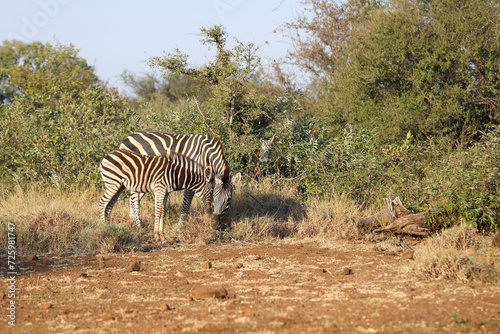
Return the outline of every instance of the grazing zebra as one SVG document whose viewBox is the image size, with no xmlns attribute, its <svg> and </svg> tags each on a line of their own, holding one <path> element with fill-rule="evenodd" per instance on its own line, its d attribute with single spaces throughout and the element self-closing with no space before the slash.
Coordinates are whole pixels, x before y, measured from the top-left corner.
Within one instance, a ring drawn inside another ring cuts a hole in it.
<svg viewBox="0 0 500 334">
<path fill-rule="evenodd" d="M 124 150 L 115 150 L 109 154 L 101 161 L 100 170 L 105 187 L 105 193 L 99 203 L 100 218 L 108 223 L 111 211 L 121 192 L 126 188 L 131 191 L 143 193 L 150 192 L 154 193 L 155 201 L 155 215 L 154 236 L 156 241 L 165 239 L 163 232 L 163 219 L 165 202 L 169 193 L 176 190 L 188 189 L 194 192 L 202 192 L 206 184 L 212 177 L 212 166 L 203 167 L 195 161 L 175 152 L 168 151 L 161 151 L 159 156 L 142 155 Z"/>
<path fill-rule="evenodd" d="M 179 153 L 195 161 L 203 166 L 211 166 L 214 176 L 211 181 L 206 183 L 204 190 L 195 192 L 190 189 L 185 189 L 182 207 L 177 229 L 181 228 L 186 219 L 195 193 L 202 200 L 207 214 L 213 212 L 219 228 L 221 222 L 230 205 L 232 195 L 233 183 L 239 183 L 242 174 L 238 173 L 233 180 L 231 169 L 224 155 L 222 146 L 218 139 L 203 135 L 196 134 L 186 135 L 177 134 L 158 131 L 149 131 L 147 130 L 134 133 L 127 137 L 121 144 L 119 149 L 127 150 L 144 155 L 160 156 L 161 152 L 169 149 Z M 139 212 L 140 200 L 144 194 L 137 192 L 132 192 L 130 200 L 130 214 L 135 220 L 140 228 Z"/>
</svg>

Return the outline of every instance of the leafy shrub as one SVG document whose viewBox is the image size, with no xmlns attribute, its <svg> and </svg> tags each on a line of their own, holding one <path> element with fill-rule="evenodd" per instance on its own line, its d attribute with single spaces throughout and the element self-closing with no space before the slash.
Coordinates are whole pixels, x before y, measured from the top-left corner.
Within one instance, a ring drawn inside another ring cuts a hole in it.
<svg viewBox="0 0 500 334">
<path fill-rule="evenodd" d="M 37 62 L 29 63 L 25 58 L 9 68 L 10 82 L 17 87 L 20 93 L 13 98 L 12 103 L 0 106 L 0 144 L 3 148 L 3 153 L 0 158 L 0 169 L 4 184 L 25 186 L 33 182 L 40 182 L 64 187 L 86 184 L 100 184 L 98 166 L 103 156 L 117 147 L 121 140 L 133 130 L 133 122 L 129 121 L 132 114 L 125 100 L 112 90 L 108 91 L 99 86 L 92 69 L 77 55 L 77 51 L 72 47 L 48 44 L 32 51 Z"/>
</svg>

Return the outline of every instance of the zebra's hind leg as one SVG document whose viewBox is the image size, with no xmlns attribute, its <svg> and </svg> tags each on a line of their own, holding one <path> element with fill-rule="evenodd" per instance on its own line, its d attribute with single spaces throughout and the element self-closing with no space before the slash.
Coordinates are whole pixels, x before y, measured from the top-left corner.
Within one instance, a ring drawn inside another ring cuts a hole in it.
<svg viewBox="0 0 500 334">
<path fill-rule="evenodd" d="M 192 190 L 185 189 L 184 192 L 183 205 L 182 203 L 181 211 L 179 219 L 176 230 L 179 234 L 181 228 L 187 220 L 188 213 L 194 196 L 195 192 L 191 191 Z"/>
<path fill-rule="evenodd" d="M 101 220 L 106 221 L 104 222 L 109 222 L 109 219 L 111 211 L 118 198 L 122 192 L 126 188 L 121 184 L 118 188 L 115 186 L 111 187 L 107 187 L 105 193 L 99 202 L 99 209 Z"/>
<path fill-rule="evenodd" d="M 138 228 L 141 228 L 140 213 L 140 202 L 145 193 L 131 192 L 130 201 L 130 217 L 135 221 Z"/>
</svg>

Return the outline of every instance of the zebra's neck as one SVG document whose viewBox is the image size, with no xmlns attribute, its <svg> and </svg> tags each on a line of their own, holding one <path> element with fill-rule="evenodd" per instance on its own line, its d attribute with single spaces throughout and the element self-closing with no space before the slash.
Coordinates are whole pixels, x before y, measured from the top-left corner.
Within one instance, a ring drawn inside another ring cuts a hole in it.
<svg viewBox="0 0 500 334">
<path fill-rule="evenodd" d="M 229 181 L 231 170 L 229 164 L 225 158 L 221 142 L 217 138 L 213 138 L 209 136 L 206 136 L 207 140 L 207 148 L 203 155 L 205 159 L 204 164 L 211 166 L 213 171 L 224 183 Z"/>
</svg>

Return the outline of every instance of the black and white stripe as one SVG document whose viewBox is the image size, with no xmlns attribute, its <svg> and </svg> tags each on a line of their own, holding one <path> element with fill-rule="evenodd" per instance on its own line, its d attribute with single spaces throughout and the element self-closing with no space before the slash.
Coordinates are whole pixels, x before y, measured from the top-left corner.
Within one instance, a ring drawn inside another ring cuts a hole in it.
<svg viewBox="0 0 500 334">
<path fill-rule="evenodd" d="M 122 143 L 119 148 L 123 150 L 127 150 L 144 155 L 160 156 L 161 152 L 169 149 L 195 161 L 204 167 L 211 166 L 214 176 L 209 183 L 207 182 L 204 189 L 194 192 L 189 189 L 185 189 L 182 207 L 178 225 L 178 229 L 181 227 L 187 216 L 195 193 L 202 200 L 206 212 L 214 213 L 216 219 L 218 224 L 229 208 L 232 196 L 232 174 L 230 166 L 225 157 L 221 143 L 215 138 L 197 134 L 185 135 L 156 131 L 146 131 L 148 130 L 134 133 L 125 139 Z M 140 228 L 139 211 L 139 204 L 143 194 L 139 192 L 133 192 L 130 200 L 131 214 Z M 239 172 L 235 177 L 235 182 L 241 178 L 241 174 Z"/>
<path fill-rule="evenodd" d="M 159 152 L 160 156 L 143 155 L 120 149 L 112 152 L 103 159 L 100 166 L 100 171 L 105 187 L 105 193 L 99 203 L 100 218 L 108 223 L 110 213 L 120 194 L 125 188 L 133 192 L 143 193 L 152 192 L 155 198 L 155 221 L 154 232 L 155 240 L 164 240 L 163 231 L 163 222 L 164 208 L 168 193 L 178 190 L 187 189 L 195 193 L 202 192 L 212 177 L 212 170 L 210 166 L 204 167 L 192 159 L 168 150 Z M 138 208 L 133 206 L 132 210 L 137 213 Z"/>
</svg>

